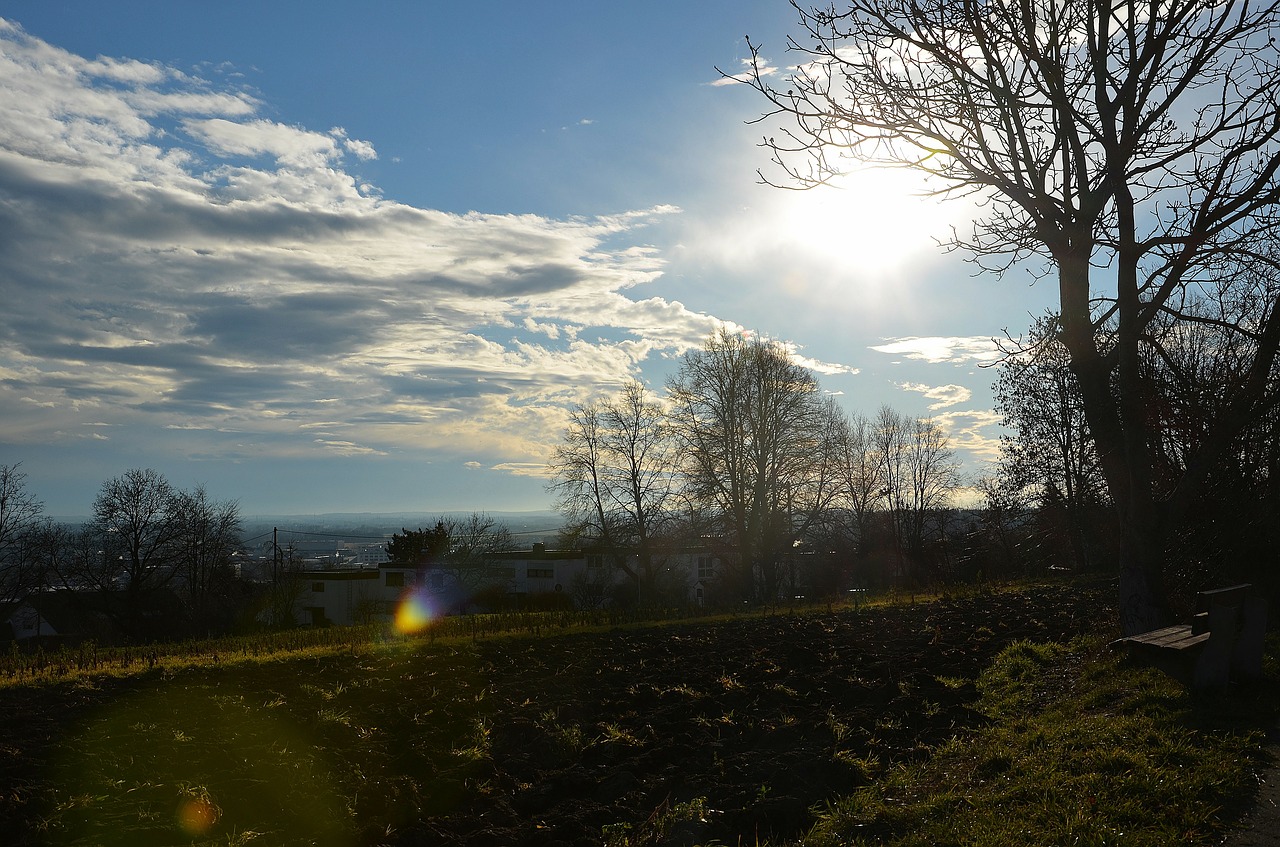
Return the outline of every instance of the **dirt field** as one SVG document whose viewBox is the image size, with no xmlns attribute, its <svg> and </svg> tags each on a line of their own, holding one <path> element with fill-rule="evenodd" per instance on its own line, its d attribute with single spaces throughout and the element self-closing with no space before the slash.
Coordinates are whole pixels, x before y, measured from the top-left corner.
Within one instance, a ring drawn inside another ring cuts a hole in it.
<svg viewBox="0 0 1280 847">
<path fill-rule="evenodd" d="M 626 833 L 637 839 L 648 821 L 681 804 L 699 811 L 669 834 L 666 843 L 743 842 L 797 836 L 811 823 L 811 809 L 866 782 L 878 767 L 909 759 L 981 718 L 964 705 L 974 697 L 971 681 L 998 650 L 1017 638 L 1054 639 L 1112 626 L 1110 590 L 1055 587 L 888 608 L 778 615 L 717 623 L 487 641 L 455 647 L 410 647 L 389 655 L 352 655 L 200 669 L 142 679 L 0 691 L 0 828 L 21 844 L 93 844 L 589 845 Z"/>
</svg>

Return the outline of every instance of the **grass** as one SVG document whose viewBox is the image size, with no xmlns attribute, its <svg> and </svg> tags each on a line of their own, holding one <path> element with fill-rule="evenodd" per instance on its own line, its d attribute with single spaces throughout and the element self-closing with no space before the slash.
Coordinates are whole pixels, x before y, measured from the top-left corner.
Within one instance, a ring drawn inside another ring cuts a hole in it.
<svg viewBox="0 0 1280 847">
<path fill-rule="evenodd" d="M 1127 666 L 1098 640 L 1077 640 L 1067 643 L 1013 643 L 974 681 L 979 697 L 974 705 L 989 722 L 938 747 L 925 761 L 894 767 L 873 783 L 830 806 L 802 842 L 806 845 L 949 845 L 1102 844 L 1157 845 L 1208 843 L 1256 791 L 1255 770 L 1265 762 L 1262 728 L 1275 721 L 1275 683 L 1242 692 L 1196 695 L 1154 670 Z"/>
</svg>

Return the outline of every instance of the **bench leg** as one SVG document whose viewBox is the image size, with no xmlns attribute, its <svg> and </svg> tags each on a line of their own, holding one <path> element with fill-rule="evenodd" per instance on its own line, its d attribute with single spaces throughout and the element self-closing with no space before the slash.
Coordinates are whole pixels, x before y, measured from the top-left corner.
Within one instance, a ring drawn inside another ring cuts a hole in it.
<svg viewBox="0 0 1280 847">
<path fill-rule="evenodd" d="M 1216 688 L 1225 687 L 1229 681 L 1234 644 L 1230 634 L 1234 632 L 1237 614 L 1237 608 L 1233 606 L 1218 605 L 1211 608 L 1209 612 L 1209 637 L 1195 662 L 1191 676 L 1193 686 L 1197 688 Z"/>
<path fill-rule="evenodd" d="M 1262 663 L 1267 613 L 1267 603 L 1263 598 L 1255 596 L 1245 598 L 1242 609 L 1242 627 L 1231 658 L 1231 670 L 1243 679 L 1260 679 L 1262 675 Z"/>
</svg>

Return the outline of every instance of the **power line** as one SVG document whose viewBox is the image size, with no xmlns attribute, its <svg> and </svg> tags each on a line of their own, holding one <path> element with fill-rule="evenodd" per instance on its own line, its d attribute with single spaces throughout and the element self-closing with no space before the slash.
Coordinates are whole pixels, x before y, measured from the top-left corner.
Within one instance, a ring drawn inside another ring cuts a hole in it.
<svg viewBox="0 0 1280 847">
<path fill-rule="evenodd" d="M 242 544 L 249 544 L 276 534 L 285 534 L 304 535 L 340 539 L 355 539 L 385 541 L 390 539 L 390 535 L 378 536 L 356 535 L 341 533 L 324 533 L 287 529 L 273 529 L 243 541 Z"/>
</svg>

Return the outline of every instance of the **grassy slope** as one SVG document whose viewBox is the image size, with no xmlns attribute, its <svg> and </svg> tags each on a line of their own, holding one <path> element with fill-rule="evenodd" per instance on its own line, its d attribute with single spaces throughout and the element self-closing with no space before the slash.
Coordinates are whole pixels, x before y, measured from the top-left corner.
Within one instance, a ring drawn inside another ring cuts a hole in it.
<svg viewBox="0 0 1280 847">
<path fill-rule="evenodd" d="M 940 747 L 925 762 L 895 768 L 827 811 L 805 844 L 986 845 L 1067 844 L 1169 845 L 1179 843 L 1210 843 L 1246 808 L 1257 787 L 1255 772 L 1267 762 L 1262 729 L 1276 721 L 1277 687 L 1274 682 L 1225 693 L 1194 695 L 1155 670 L 1130 667 L 1096 639 L 1057 643 L 1017 643 L 1007 648 L 977 681 L 977 707 L 991 722 Z M 1271 650 L 1268 678 L 1276 680 L 1275 648 Z"/>
</svg>

